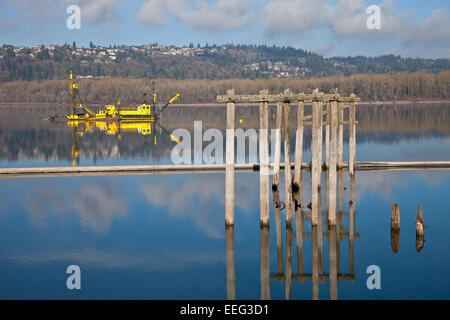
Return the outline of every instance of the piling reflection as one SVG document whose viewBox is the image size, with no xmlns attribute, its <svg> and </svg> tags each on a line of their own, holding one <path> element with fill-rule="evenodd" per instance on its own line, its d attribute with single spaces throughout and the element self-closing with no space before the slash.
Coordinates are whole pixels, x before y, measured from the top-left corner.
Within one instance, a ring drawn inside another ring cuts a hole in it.
<svg viewBox="0 0 450 320">
<path fill-rule="evenodd" d="M 395 254 L 399 251 L 400 245 L 400 230 L 398 230 L 391 228 L 391 233 L 390 231 L 391 237 L 391 248 L 393 253 Z"/>
<path fill-rule="evenodd" d="M 313 108 L 312 121 L 313 129 L 311 167 L 311 206 L 307 206 L 311 211 L 308 216 L 303 209 L 302 160 L 297 154 L 302 148 L 302 126 L 307 117 L 299 117 L 296 137 L 296 160 L 294 168 L 294 180 L 291 171 L 290 142 L 290 101 L 277 102 L 276 140 L 273 165 L 269 163 L 269 151 L 267 143 L 268 115 L 268 102 L 264 99 L 268 94 L 267 90 L 262 90 L 260 102 L 259 162 L 260 232 L 260 273 L 261 299 L 270 299 L 270 283 L 271 279 L 284 283 L 286 300 L 291 300 L 292 294 L 293 278 L 302 283 L 306 280 L 312 280 L 312 300 L 319 300 L 319 285 L 328 280 L 330 291 L 330 299 L 335 300 L 338 296 L 338 280 L 354 280 L 353 255 L 355 232 L 356 175 L 353 168 L 354 161 L 348 164 L 350 183 L 350 197 L 348 217 L 349 232 L 345 232 L 343 220 L 344 210 L 344 193 L 343 172 L 336 169 L 342 169 L 342 140 L 337 151 L 339 133 L 337 117 L 338 105 L 336 100 L 331 101 L 331 123 L 329 137 L 332 143 L 326 143 L 325 153 L 326 163 L 322 164 L 322 136 L 323 104 L 316 95 L 312 98 Z M 277 271 L 270 276 L 269 201 L 269 166 L 275 169 L 272 184 L 273 207 L 277 253 Z M 234 223 L 234 219 L 230 221 L 234 207 L 234 170 L 226 170 L 226 225 Z M 234 167 L 233 138 L 235 116 L 233 112 L 227 112 L 227 167 Z M 348 238 L 349 243 L 350 269 L 348 274 L 340 274 L 340 239 Z M 285 206 L 281 205 L 279 188 L 280 174 L 281 136 L 280 131 L 282 117 L 284 120 L 284 192 Z M 303 249 L 304 239 L 311 236 L 312 256 L 312 274 L 305 274 Z M 230 236 L 227 228 L 227 290 L 229 298 L 234 296 L 230 279 L 235 279 L 229 263 L 235 265 L 229 256 Z M 293 208 L 295 212 L 295 228 L 297 252 L 297 274 L 293 273 Z M 285 260 L 283 269 L 282 228 L 281 210 L 285 210 L 286 243 Z M 353 153 L 349 151 L 349 158 L 354 159 L 355 122 L 353 117 L 350 130 L 354 135 L 348 144 L 353 144 Z M 324 269 L 324 237 L 328 242 L 328 274 Z M 322 205 L 321 178 L 323 169 L 325 173 L 325 209 Z M 234 110 L 234 94 L 228 99 L 227 108 Z M 305 232 L 305 218 L 309 218 L 311 225 L 311 233 Z M 354 100 L 350 101 L 350 114 L 354 114 Z M 301 116 L 303 105 L 299 103 L 298 108 Z M 289 96 L 289 89 L 284 93 Z M 339 125 L 343 127 L 343 121 Z"/>
<path fill-rule="evenodd" d="M 232 300 L 236 299 L 236 285 L 235 262 L 235 258 L 234 229 L 234 225 L 227 225 L 225 229 L 226 237 L 226 274 L 227 296 L 227 300 Z"/>
<path fill-rule="evenodd" d="M 261 293 L 261 300 L 270 300 L 270 259 L 269 242 L 270 244 L 269 237 L 269 226 L 261 225 L 260 230 L 260 271 Z"/>
<path fill-rule="evenodd" d="M 416 235 L 416 251 L 419 252 L 423 249 L 425 240 L 424 237 L 425 236 Z"/>
<path fill-rule="evenodd" d="M 261 299 L 270 299 L 270 279 L 284 284 L 286 301 L 292 299 L 292 289 L 295 283 L 304 284 L 311 282 L 313 300 L 319 299 L 319 291 L 320 285 L 329 282 L 329 298 L 333 300 L 338 299 L 338 281 L 352 281 L 356 280 L 354 272 L 354 240 L 360 236 L 355 230 L 356 175 L 350 176 L 350 200 L 348 206 L 348 212 L 344 212 L 344 204 L 339 202 L 339 212 L 336 225 L 325 224 L 327 210 L 322 210 L 322 204 L 317 204 L 321 211 L 317 225 L 312 224 L 310 209 L 302 208 L 301 204 L 295 206 L 294 227 L 286 225 L 284 260 L 283 257 L 281 211 L 285 208 L 281 205 L 279 192 L 275 189 L 272 193 L 273 197 L 273 208 L 275 223 L 277 270 L 269 274 L 269 227 L 262 225 L 260 229 L 260 263 Z M 340 265 L 340 240 L 347 240 L 349 260 L 348 273 L 342 273 Z M 312 269 L 310 274 L 305 272 L 304 239 L 311 238 Z M 324 237 L 328 243 L 328 252 L 329 270 L 324 271 Z M 343 176 L 339 174 L 339 201 L 343 201 L 344 185 L 342 180 Z M 294 191 L 293 198 L 296 203 L 300 203 L 298 191 Z M 296 250 L 296 262 L 297 266 L 294 271 L 293 251 Z M 305 231 L 305 222 L 311 225 L 311 232 Z M 344 220 L 348 221 L 348 227 L 344 227 Z M 296 248 L 294 250 L 294 235 Z"/>
<path fill-rule="evenodd" d="M 279 191 L 277 191 L 279 190 L 273 191 L 273 199 L 274 213 L 276 233 L 277 258 L 278 275 L 282 275 L 283 273 L 283 262 L 282 241 L 281 218 L 281 207 Z"/>
<path fill-rule="evenodd" d="M 330 300 L 337 300 L 337 279 L 338 269 L 337 265 L 338 263 L 337 246 L 338 238 L 337 240 L 336 226 L 331 224 L 328 228 L 328 236 L 329 258 L 329 271 L 330 293 Z"/>
<path fill-rule="evenodd" d="M 287 300 L 291 300 L 292 294 L 292 245 L 293 235 L 292 226 L 287 224 L 286 229 L 286 267 L 285 288 L 285 299 Z"/>
<path fill-rule="evenodd" d="M 319 298 L 319 249 L 318 251 L 319 233 L 318 226 L 314 225 L 313 224 L 311 228 L 312 240 L 312 299 L 314 300 L 318 300 Z"/>
</svg>

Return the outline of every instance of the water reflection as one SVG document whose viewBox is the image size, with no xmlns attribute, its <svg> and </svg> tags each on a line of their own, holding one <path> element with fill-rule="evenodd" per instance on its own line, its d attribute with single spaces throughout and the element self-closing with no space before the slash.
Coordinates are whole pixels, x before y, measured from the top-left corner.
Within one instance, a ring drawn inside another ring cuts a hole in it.
<svg viewBox="0 0 450 320">
<path fill-rule="evenodd" d="M 193 119 L 202 121 L 203 129 L 217 128 L 224 133 L 225 115 L 225 108 L 205 107 L 172 107 L 167 109 L 160 127 L 155 123 L 131 123 L 101 122 L 71 123 L 78 133 L 77 157 L 74 157 L 71 128 L 64 122 L 50 123 L 41 119 L 56 112 L 49 110 L 40 110 L 24 114 L 31 114 L 31 118 L 23 118 L 24 108 L 15 109 L 1 108 L 0 116 L 0 159 L 12 161 L 29 160 L 59 161 L 72 163 L 72 158 L 84 159 L 95 162 L 100 160 L 144 158 L 156 163 L 170 159 L 170 153 L 173 147 L 173 140 L 168 134 L 179 128 L 186 128 L 193 135 Z M 358 159 L 363 160 L 446 160 L 450 155 L 450 148 L 442 148 L 443 145 L 450 146 L 450 109 L 447 104 L 436 104 L 430 105 L 418 104 L 406 106 L 378 105 L 362 105 L 357 109 L 358 127 Z M 244 120 L 242 124 L 237 125 L 237 129 L 259 128 L 258 108 L 248 107 L 238 109 L 236 117 Z M 311 130 L 305 130 L 304 149 L 309 151 Z M 296 107 L 292 112 L 292 122 L 296 117 Z M 292 141 L 294 141 L 295 128 L 292 124 Z M 397 144 L 397 149 L 390 149 L 393 143 Z M 152 148 L 156 136 L 157 148 Z M 305 112 L 309 112 L 310 106 L 306 106 Z M 386 152 L 379 150 L 386 147 Z M 348 140 L 344 135 L 344 141 Z"/>
<path fill-rule="evenodd" d="M 291 300 L 293 280 L 303 284 L 307 280 L 311 280 L 312 286 L 312 300 L 319 300 L 319 284 L 328 281 L 330 290 L 329 295 L 331 300 L 336 300 L 338 296 L 338 281 L 355 281 L 354 266 L 354 240 L 359 236 L 355 230 L 356 173 L 350 177 L 350 199 L 347 214 L 343 210 L 343 175 L 341 171 L 338 175 L 339 200 L 337 225 L 326 225 L 324 233 L 323 220 L 328 221 L 326 215 L 329 210 L 322 210 L 322 200 L 320 200 L 319 207 L 320 216 L 318 225 L 311 225 L 311 232 L 305 231 L 305 220 L 311 221 L 311 215 L 308 215 L 302 205 L 295 205 L 295 229 L 297 260 L 297 272 L 293 272 L 293 240 L 294 232 L 290 224 L 286 224 L 285 234 L 286 240 L 285 263 L 283 268 L 282 232 L 281 213 L 282 208 L 279 191 L 276 187 L 272 190 L 275 225 L 277 267 L 277 271 L 270 273 L 270 252 L 269 225 L 260 225 L 260 271 L 261 299 L 265 300 L 270 299 L 270 279 L 284 283 L 286 300 Z M 226 225 L 227 287 L 227 299 L 232 299 L 237 296 L 235 290 L 234 228 Z M 348 240 L 349 269 L 348 273 L 341 273 L 340 266 L 340 242 L 343 238 Z M 312 254 L 312 274 L 305 273 L 304 260 L 304 242 L 305 238 L 311 238 Z M 323 249 L 324 237 L 328 242 L 328 273 L 324 272 L 324 263 Z M 300 203 L 302 187 L 292 195 L 296 203 Z M 348 232 L 344 227 L 343 215 L 348 215 Z M 319 190 L 319 199 L 321 199 Z"/>
<path fill-rule="evenodd" d="M 365 269 L 368 264 L 380 262 L 395 271 L 385 274 L 383 297 L 396 298 L 423 298 L 419 292 L 426 292 L 427 297 L 448 298 L 448 278 L 432 278 L 448 267 L 448 257 L 434 252 L 446 252 L 448 240 L 448 218 L 438 213 L 448 211 L 447 191 L 450 187 L 448 175 L 438 172 L 423 171 L 414 173 L 362 172 L 350 180 L 345 172 L 338 172 L 338 207 L 337 226 L 326 226 L 326 201 L 319 203 L 323 212 L 319 226 L 310 226 L 311 213 L 302 203 L 309 202 L 310 175 L 304 172 L 303 188 L 293 195 L 295 206 L 294 225 L 286 228 L 283 220 L 283 185 L 272 194 L 274 218 L 269 227 L 258 228 L 258 176 L 250 174 L 236 180 L 236 227 L 222 227 L 225 188 L 223 175 L 203 175 L 160 177 L 83 178 L 66 180 L 44 179 L 2 182 L 0 186 L 1 227 L 0 280 L 5 288 L 15 288 L 16 284 L 7 278 L 13 274 L 38 274 L 32 278 L 53 279 L 46 270 L 36 270 L 36 266 L 64 265 L 76 261 L 88 268 L 107 270 L 143 270 L 142 279 L 151 279 L 151 285 L 137 284 L 131 290 L 142 287 L 160 297 L 162 290 L 153 289 L 159 278 L 165 278 L 164 287 L 174 285 L 168 298 L 192 297 L 197 286 L 205 290 L 195 296 L 199 298 L 256 298 L 269 299 L 279 297 L 287 299 L 300 297 L 359 298 L 373 298 L 365 288 Z M 51 124 L 40 122 L 10 122 L 0 119 L 0 158 L 13 161 L 31 159 L 28 165 L 37 159 L 76 162 L 91 159 L 144 159 L 155 163 L 162 159 L 167 159 L 174 143 L 162 128 L 150 128 L 152 134 L 157 133 L 157 149 L 152 138 L 136 128 L 128 130 L 112 126 L 85 130 L 80 127 L 68 128 L 66 124 Z M 389 160 L 418 159 L 447 160 L 450 155 L 449 123 L 450 113 L 448 106 L 416 107 L 371 107 L 358 108 L 358 160 L 376 160 L 385 155 Z M 167 114 L 168 131 L 191 125 L 190 117 L 202 118 L 204 129 L 219 127 L 225 123 L 222 108 L 176 109 Z M 406 209 L 400 249 L 400 233 L 389 233 L 389 206 L 395 199 Z M 428 247 L 424 247 L 425 237 L 415 233 L 414 220 L 419 199 L 426 209 Z M 242 108 L 236 116 L 244 119 L 243 128 L 258 127 L 258 108 Z M 358 216 L 358 231 L 365 235 L 360 239 L 356 230 L 356 204 L 362 214 Z M 119 278 L 128 279 L 128 275 L 112 273 L 109 282 Z M 255 292 L 248 289 L 248 282 L 253 276 Z M 18 267 L 28 266 L 25 272 L 11 272 Z M 305 132 L 305 147 L 307 151 L 310 132 Z M 359 285 L 347 286 L 341 282 L 356 281 Z M 188 283 L 193 285 L 184 291 L 180 284 Z M 93 298 L 104 297 L 104 289 Z M 23 233 L 23 239 L 16 240 L 18 232 Z M 389 284 L 403 291 L 389 290 Z"/>
<path fill-rule="evenodd" d="M 448 188 L 450 181 L 446 172 L 430 172 L 430 177 L 434 174 L 440 175 L 441 183 L 427 185 L 422 173 L 395 173 L 391 175 L 392 195 L 386 200 L 381 192 L 376 193 L 366 185 L 381 172 L 360 172 L 352 179 L 343 171 L 342 193 L 337 224 L 334 228 L 326 225 L 326 209 L 322 207 L 322 233 L 319 226 L 310 226 L 311 214 L 307 208 L 296 206 L 292 228 L 283 223 L 283 207 L 277 199 L 271 209 L 274 215 L 270 227 L 260 228 L 257 217 L 259 212 L 257 194 L 258 176 L 254 174 L 238 174 L 236 186 L 236 227 L 223 227 L 223 198 L 225 192 L 223 175 L 207 175 L 162 179 L 158 177 L 122 177 L 118 180 L 109 177 L 94 181 L 90 178 L 76 179 L 47 179 L 28 180 L 25 189 L 22 180 L 8 181 L 1 185 L 2 225 L 0 235 L 3 245 L 0 252 L 0 271 L 27 267 L 40 275 L 53 265 L 60 266 L 77 261 L 90 273 L 94 270 L 129 271 L 126 276 L 111 272 L 110 277 L 130 277 L 137 270 L 144 272 L 141 279 L 151 279 L 151 286 L 163 274 L 192 280 L 197 286 L 215 292 L 212 297 L 233 299 L 248 298 L 277 299 L 318 298 L 371 298 L 365 286 L 366 277 L 365 268 L 370 264 L 380 264 L 385 272 L 383 283 L 388 297 L 398 297 L 389 292 L 389 284 L 397 286 L 395 281 L 405 273 L 408 277 L 414 275 L 422 288 L 433 284 L 431 292 L 438 297 L 447 297 L 449 292 L 440 290 L 438 279 L 424 275 L 423 270 L 439 271 L 446 265 L 447 257 L 433 254 L 437 250 L 444 252 L 448 238 L 446 216 L 428 214 L 438 209 L 431 207 L 440 196 L 435 190 Z M 395 256 L 391 251 L 389 210 L 394 198 L 402 208 L 402 248 Z M 427 247 L 423 246 L 425 238 L 417 237 L 413 222 L 417 213 L 417 205 L 414 200 L 423 195 L 420 202 L 424 207 L 424 214 L 427 221 Z M 305 172 L 303 192 L 307 190 L 309 174 Z M 12 281 L 1 278 L 5 288 L 10 288 Z M 23 239 L 15 241 L 18 230 L 23 230 Z M 284 198 L 283 193 L 272 192 L 274 199 Z M 174 284 L 173 298 L 182 296 Z M 28 213 L 31 222 L 21 218 L 23 212 Z M 408 270 L 389 271 L 399 265 Z M 350 286 L 345 283 L 356 279 L 358 283 Z M 449 202 L 441 201 L 444 211 Z M 87 227 L 77 234 L 78 226 Z M 169 198 L 167 192 L 178 190 Z M 203 292 L 198 298 L 210 297 Z M 355 226 L 364 235 L 361 239 Z M 197 198 L 191 189 L 198 190 Z"/>
</svg>

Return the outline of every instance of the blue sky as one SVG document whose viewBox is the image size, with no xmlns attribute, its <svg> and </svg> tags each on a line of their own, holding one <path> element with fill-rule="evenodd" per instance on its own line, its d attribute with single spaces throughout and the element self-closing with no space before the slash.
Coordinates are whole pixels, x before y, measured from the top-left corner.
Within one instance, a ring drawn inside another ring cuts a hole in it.
<svg viewBox="0 0 450 320">
<path fill-rule="evenodd" d="M 411 1 L 403 0 L 217 0 L 29 0 L 0 0 L 0 44 L 27 45 L 76 43 L 87 47 L 90 41 L 100 45 L 119 44 L 137 45 L 157 42 L 161 44 L 182 46 L 190 43 L 213 44 L 231 43 L 288 45 L 317 52 L 326 56 L 368 55 L 375 56 L 390 53 L 413 57 L 450 57 L 450 0 Z M 81 30 L 70 30 L 65 26 L 68 15 L 65 10 L 71 3 L 81 7 Z M 366 8 L 371 5 L 378 5 L 381 9 L 381 30 L 369 30 L 366 26 L 367 15 Z"/>
</svg>

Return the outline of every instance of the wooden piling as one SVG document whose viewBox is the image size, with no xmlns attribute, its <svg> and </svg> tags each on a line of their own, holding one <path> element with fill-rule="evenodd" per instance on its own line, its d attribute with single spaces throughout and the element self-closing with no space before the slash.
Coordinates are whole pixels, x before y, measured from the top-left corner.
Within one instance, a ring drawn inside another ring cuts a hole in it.
<svg viewBox="0 0 450 320">
<path fill-rule="evenodd" d="M 424 232 L 425 228 L 423 214 L 422 210 L 422 206 L 419 205 L 418 209 L 418 213 L 415 221 L 416 223 L 416 251 L 419 252 L 423 249 L 424 243 L 425 241 L 424 236 Z"/>
<path fill-rule="evenodd" d="M 295 154 L 295 162 L 293 184 L 293 191 L 298 194 L 297 199 L 298 203 L 295 205 L 300 205 L 302 200 L 302 174 L 301 170 L 303 155 L 303 139 L 304 131 L 303 127 L 304 107 L 304 101 L 298 101 L 297 106 L 297 124 L 296 131 Z"/>
<path fill-rule="evenodd" d="M 320 129 L 318 139 L 318 147 L 320 163 L 320 170 L 322 173 L 323 167 L 323 130 L 322 126 L 323 122 L 323 116 L 321 116 L 320 119 Z M 323 101 L 319 101 L 319 109 L 322 115 L 323 115 Z M 319 93 L 322 95 L 323 95 L 323 93 Z M 320 180 L 321 178 L 321 173 L 320 175 Z"/>
<path fill-rule="evenodd" d="M 260 230 L 260 271 L 261 293 L 261 300 L 270 300 L 270 268 L 269 237 L 269 225 L 261 225 Z"/>
<path fill-rule="evenodd" d="M 226 144 L 226 196 L 225 194 L 226 202 L 226 218 L 225 216 L 226 225 L 234 225 L 234 139 L 235 117 L 235 102 L 228 102 L 227 105 Z M 234 89 L 226 91 L 228 95 L 234 95 L 235 91 Z"/>
<path fill-rule="evenodd" d="M 350 121 L 349 128 L 349 171 L 350 175 L 353 175 L 355 171 L 356 153 L 356 123 L 355 125 L 356 117 L 356 111 L 355 102 L 351 100 L 349 110 L 349 123 Z M 351 96 L 354 97 L 354 95 Z"/>
<path fill-rule="evenodd" d="M 398 204 L 395 201 L 391 207 L 391 229 L 396 230 L 400 230 L 400 213 Z"/>
<path fill-rule="evenodd" d="M 269 121 L 268 114 L 268 101 L 260 101 L 259 105 L 260 111 L 260 131 L 259 144 L 260 166 L 260 221 L 261 225 L 269 225 L 269 159 L 268 136 Z M 260 91 L 261 96 L 268 95 L 268 90 Z"/>
<path fill-rule="evenodd" d="M 329 200 L 328 201 L 328 224 L 332 225 L 336 225 L 336 179 L 337 157 L 337 151 L 338 129 L 338 108 L 337 101 L 331 101 L 330 106 L 330 113 L 329 152 L 329 164 L 327 173 L 328 179 L 327 178 L 328 186 L 328 192 L 327 196 Z"/>
<path fill-rule="evenodd" d="M 329 161 L 329 157 L 330 137 L 330 127 L 331 113 L 331 109 L 330 102 L 327 102 L 326 105 L 326 116 L 325 135 L 325 166 L 328 171 L 328 169 L 330 164 Z"/>
<path fill-rule="evenodd" d="M 281 130 L 283 110 L 283 102 L 278 102 L 277 105 L 275 136 L 275 141 L 274 160 L 273 177 L 272 190 L 278 190 L 279 183 L 280 179 L 280 170 L 281 148 Z"/>
<path fill-rule="evenodd" d="M 56 177 L 105 176 L 134 175 L 159 175 L 182 174 L 198 174 L 225 173 L 226 167 L 226 163 L 218 164 L 171 164 L 165 165 L 161 164 L 155 165 L 136 165 L 114 166 L 86 166 L 74 167 L 70 166 L 60 167 L 38 167 L 16 168 L 0 168 L 0 179 L 6 179 Z M 399 162 L 386 162 L 376 161 L 374 162 L 356 162 L 356 169 L 359 170 L 428 170 L 450 170 L 450 161 Z M 258 163 L 238 163 L 234 165 L 235 172 L 247 172 L 260 171 L 260 167 Z M 303 162 L 302 165 L 303 170 L 311 170 L 311 162 Z M 284 170 L 284 163 L 280 163 L 280 170 Z M 345 171 L 348 167 L 345 162 L 344 169 Z M 292 168 L 295 163 L 291 163 Z"/>
<path fill-rule="evenodd" d="M 337 149 L 338 155 L 337 161 L 338 169 L 341 169 L 343 165 L 343 133 L 344 127 L 343 129 L 344 109 L 344 103 L 342 102 L 338 102 L 338 145 Z"/>
<path fill-rule="evenodd" d="M 318 93 L 317 89 L 313 91 L 316 95 L 312 103 L 312 131 L 311 152 L 312 156 L 311 167 L 312 168 L 311 172 L 312 180 L 311 184 L 312 200 L 312 224 L 317 226 L 319 217 L 318 205 L 320 200 L 318 194 L 320 187 L 321 182 L 322 160 L 322 105 L 319 100 Z"/>
<path fill-rule="evenodd" d="M 423 215 L 422 206 L 419 205 L 418 210 L 418 214 L 417 214 L 415 222 L 416 222 L 416 236 L 424 236 L 424 232 L 425 228 Z"/>
<path fill-rule="evenodd" d="M 235 264 L 235 255 L 234 232 L 234 225 L 228 225 L 225 227 L 226 235 L 226 265 L 227 299 L 230 300 L 236 300 L 236 287 Z"/>
<path fill-rule="evenodd" d="M 293 200 L 292 197 L 292 178 L 290 160 L 291 153 L 290 148 L 290 102 L 286 101 L 284 104 L 284 145 L 285 167 L 285 205 L 286 225 L 291 226 L 293 218 L 292 205 Z"/>
</svg>

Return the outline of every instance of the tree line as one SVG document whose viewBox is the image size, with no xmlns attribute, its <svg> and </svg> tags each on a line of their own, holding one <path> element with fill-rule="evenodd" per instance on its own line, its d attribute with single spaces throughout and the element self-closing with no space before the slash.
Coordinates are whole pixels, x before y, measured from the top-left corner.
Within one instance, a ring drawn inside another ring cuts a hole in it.
<svg viewBox="0 0 450 320">
<path fill-rule="evenodd" d="M 85 104 L 112 104 L 120 100 L 123 104 L 134 104 L 142 102 L 144 93 L 151 97 L 154 82 L 159 102 L 164 103 L 176 94 L 180 92 L 181 99 L 177 102 L 186 103 L 211 103 L 216 101 L 217 95 L 224 95 L 227 89 L 235 88 L 237 94 L 256 94 L 263 89 L 268 89 L 272 93 L 279 93 L 289 88 L 296 93 L 310 93 L 313 89 L 318 88 L 323 92 L 327 92 L 336 87 L 342 95 L 356 94 L 363 101 L 385 101 L 427 99 L 450 99 L 450 71 L 444 71 L 436 74 L 423 72 L 411 73 L 383 74 L 362 74 L 347 76 L 337 76 L 303 79 L 297 78 L 275 79 L 227 79 L 215 80 L 193 79 L 178 80 L 174 79 L 122 78 L 92 79 L 82 79 L 76 80 L 79 85 L 81 98 Z M 33 103 L 64 104 L 69 103 L 69 80 L 45 80 L 43 81 L 19 81 L 0 83 L 0 103 Z"/>
</svg>

